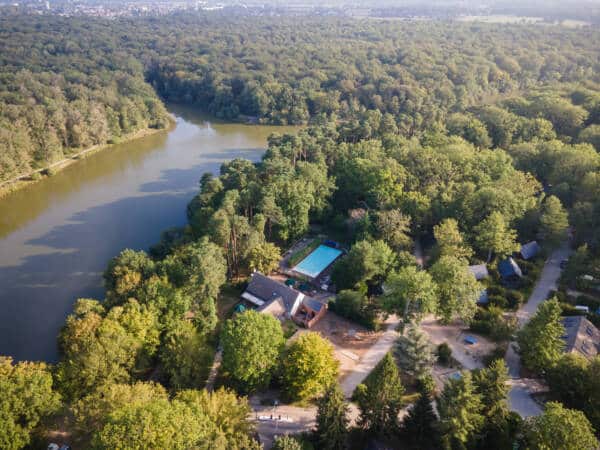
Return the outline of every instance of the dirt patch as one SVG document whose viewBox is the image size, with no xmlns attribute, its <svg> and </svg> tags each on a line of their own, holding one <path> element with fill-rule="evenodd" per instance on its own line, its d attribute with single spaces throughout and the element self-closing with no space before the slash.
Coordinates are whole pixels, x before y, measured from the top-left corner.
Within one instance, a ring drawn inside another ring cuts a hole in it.
<svg viewBox="0 0 600 450">
<path fill-rule="evenodd" d="M 363 356 L 374 344 L 382 334 L 381 332 L 373 332 L 355 323 L 341 317 L 330 311 L 310 330 L 317 332 L 330 341 L 335 346 L 335 356 L 340 362 L 340 378 L 344 377 L 353 370 Z"/>
<path fill-rule="evenodd" d="M 429 336 L 430 342 L 436 346 L 446 341 L 452 350 L 452 356 L 466 369 L 471 370 L 483 367 L 483 358 L 493 350 L 496 344 L 484 337 L 470 332 L 464 324 L 458 323 L 447 325 L 443 325 L 432 318 L 426 318 L 421 324 L 421 329 Z M 469 344 L 464 340 L 468 335 L 476 338 L 476 344 Z"/>
</svg>

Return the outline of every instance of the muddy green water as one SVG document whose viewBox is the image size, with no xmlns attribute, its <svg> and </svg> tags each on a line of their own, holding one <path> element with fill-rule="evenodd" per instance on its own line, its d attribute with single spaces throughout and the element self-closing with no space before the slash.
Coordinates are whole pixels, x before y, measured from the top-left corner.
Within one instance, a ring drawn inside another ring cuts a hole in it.
<svg viewBox="0 0 600 450">
<path fill-rule="evenodd" d="M 18 360 L 38 360 L 55 361 L 57 357 L 56 337 L 76 298 L 103 298 L 102 273 L 109 259 L 124 248 L 146 249 L 158 240 L 162 229 L 185 224 L 185 206 L 196 192 L 201 174 L 208 171 L 217 172 L 221 162 L 239 157 L 257 161 L 265 150 L 267 137 L 272 133 L 295 131 L 293 127 L 279 127 L 218 123 L 188 108 L 170 107 L 178 122 L 175 129 L 116 146 L 97 153 L 36 184 L 0 199 L 0 355 L 9 355 Z"/>
</svg>

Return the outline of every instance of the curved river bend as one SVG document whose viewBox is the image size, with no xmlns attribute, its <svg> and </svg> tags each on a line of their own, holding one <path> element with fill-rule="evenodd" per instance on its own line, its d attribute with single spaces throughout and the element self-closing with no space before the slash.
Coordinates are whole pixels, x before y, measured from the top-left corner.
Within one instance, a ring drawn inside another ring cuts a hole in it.
<svg viewBox="0 0 600 450">
<path fill-rule="evenodd" d="M 125 248 L 146 249 L 158 240 L 163 229 L 185 224 L 185 206 L 197 191 L 201 174 L 207 171 L 216 172 L 222 162 L 239 157 L 257 161 L 266 147 L 267 138 L 271 133 L 293 131 L 297 128 L 213 123 L 191 109 L 171 108 L 178 122 L 174 130 L 149 136 L 99 152 L 68 167 L 54 176 L 0 199 L 0 355 L 9 355 L 18 360 L 43 360 L 52 362 L 57 360 L 56 337 L 75 300 L 82 297 L 103 298 L 103 291 L 101 275 L 109 259 Z"/>
</svg>

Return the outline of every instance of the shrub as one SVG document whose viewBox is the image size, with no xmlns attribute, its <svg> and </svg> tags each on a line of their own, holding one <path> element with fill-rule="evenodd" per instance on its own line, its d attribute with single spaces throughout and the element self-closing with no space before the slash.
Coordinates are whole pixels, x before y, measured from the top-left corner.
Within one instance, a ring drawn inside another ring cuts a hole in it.
<svg viewBox="0 0 600 450">
<path fill-rule="evenodd" d="M 500 296 L 504 297 L 506 293 L 506 289 L 500 286 L 496 285 L 492 285 L 487 288 L 488 295 L 491 296 Z"/>
<path fill-rule="evenodd" d="M 508 301 L 508 306 L 513 309 L 516 309 L 523 303 L 524 297 L 522 293 L 514 290 L 509 290 L 506 295 L 507 303 Z"/>
<path fill-rule="evenodd" d="M 508 308 L 508 303 L 507 299 L 503 296 L 495 295 L 491 295 L 487 298 L 489 298 L 489 305 L 504 309 Z"/>
<path fill-rule="evenodd" d="M 502 341 L 509 340 L 516 328 L 516 324 L 514 320 L 508 320 L 503 317 L 502 310 L 491 305 L 488 310 L 481 309 L 476 313 L 475 320 L 472 321 L 469 328 L 474 332 L 488 336 L 496 341 Z"/>
<path fill-rule="evenodd" d="M 508 344 L 505 343 L 500 345 L 495 346 L 494 349 L 483 357 L 483 362 L 486 367 L 488 367 L 495 361 L 499 359 L 504 359 L 504 357 L 508 348 Z"/>
<path fill-rule="evenodd" d="M 450 346 L 445 342 L 438 345 L 437 350 L 438 362 L 441 364 L 445 365 L 449 365 L 451 361 L 452 356 L 452 352 Z"/>
<path fill-rule="evenodd" d="M 41 179 L 42 178 L 42 174 L 41 176 L 40 172 L 35 172 L 30 176 L 30 180 L 33 181 L 37 181 Z"/>
<path fill-rule="evenodd" d="M 358 323 L 371 330 L 377 331 L 380 327 L 379 316 L 379 310 L 376 304 L 371 301 L 367 296 L 360 292 L 352 290 L 344 290 L 339 293 L 334 301 L 329 301 L 329 309 L 341 316 Z"/>
<path fill-rule="evenodd" d="M 44 175 L 50 177 L 56 174 L 57 170 L 51 167 L 49 167 L 45 169 L 42 172 Z"/>
</svg>

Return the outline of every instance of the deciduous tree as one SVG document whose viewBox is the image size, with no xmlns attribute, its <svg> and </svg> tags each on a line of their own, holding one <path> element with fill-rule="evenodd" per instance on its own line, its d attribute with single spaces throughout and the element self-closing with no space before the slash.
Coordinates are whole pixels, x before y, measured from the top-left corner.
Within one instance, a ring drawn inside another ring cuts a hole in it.
<svg viewBox="0 0 600 450">
<path fill-rule="evenodd" d="M 235 387 L 242 392 L 251 392 L 268 386 L 274 371 L 278 364 L 285 340 L 279 321 L 270 315 L 258 313 L 250 310 L 238 315 L 226 321 L 221 334 L 221 342 L 223 349 L 223 358 L 222 367 Z"/>
<path fill-rule="evenodd" d="M 527 438 L 529 445 L 533 448 L 543 450 L 559 450 L 592 449 L 598 448 L 599 443 L 594 434 L 594 430 L 588 420 L 582 412 L 575 410 L 564 408 L 559 402 L 550 402 L 546 404 L 544 413 L 540 416 L 529 419 L 527 430 Z"/>
<path fill-rule="evenodd" d="M 283 359 L 282 370 L 283 385 L 287 396 L 293 400 L 309 400 L 320 396 L 331 383 L 335 382 L 338 372 L 339 362 L 335 359 L 333 345 L 317 333 L 309 332 L 303 334 L 290 345 Z"/>
<path fill-rule="evenodd" d="M 0 448 L 8 450 L 18 450 L 30 443 L 30 434 L 39 424 L 42 419 L 57 411 L 60 406 L 60 395 L 53 390 L 52 376 L 45 363 L 20 362 L 15 365 L 10 357 L 0 357 Z"/>
</svg>

